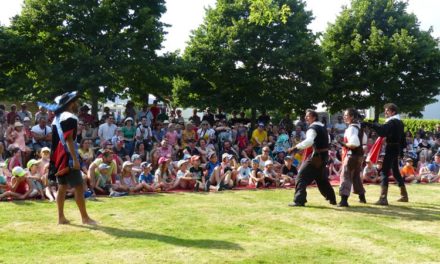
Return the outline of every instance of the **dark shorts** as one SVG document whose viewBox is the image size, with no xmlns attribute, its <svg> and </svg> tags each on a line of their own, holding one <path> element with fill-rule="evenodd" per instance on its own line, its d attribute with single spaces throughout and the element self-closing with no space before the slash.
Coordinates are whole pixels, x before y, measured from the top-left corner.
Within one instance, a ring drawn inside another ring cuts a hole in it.
<svg viewBox="0 0 440 264">
<path fill-rule="evenodd" d="M 75 187 L 79 185 L 83 184 L 83 180 L 81 171 L 79 170 L 74 169 L 70 169 L 70 171 L 66 174 L 62 176 L 57 177 L 57 183 L 60 185 L 68 185 L 71 187 Z"/>
</svg>

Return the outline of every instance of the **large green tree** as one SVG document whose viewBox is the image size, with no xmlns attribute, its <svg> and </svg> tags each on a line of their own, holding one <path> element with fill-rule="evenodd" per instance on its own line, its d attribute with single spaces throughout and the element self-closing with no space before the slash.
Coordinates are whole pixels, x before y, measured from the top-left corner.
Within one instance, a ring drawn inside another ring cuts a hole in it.
<svg viewBox="0 0 440 264">
<path fill-rule="evenodd" d="M 166 10 L 164 0 L 154 1 L 132 0 L 26 0 L 21 13 L 13 19 L 9 30 L 11 34 L 17 36 L 19 41 L 27 43 L 25 56 L 9 65 L 9 70 L 6 74 L 15 85 L 6 82 L 5 88 L 22 95 L 29 95 L 37 99 L 52 98 L 55 94 L 72 89 L 79 89 L 88 97 L 93 100 L 95 110 L 98 100 L 106 99 L 129 92 L 146 94 L 145 91 L 152 90 L 160 83 L 156 65 L 159 61 L 155 51 L 160 50 L 164 32 L 164 24 L 158 20 Z M 19 78 L 24 74 L 26 79 Z"/>
<path fill-rule="evenodd" d="M 432 30 L 424 31 L 419 28 L 419 23 L 415 15 L 407 12 L 407 2 L 392 0 L 353 0 L 350 7 L 345 7 L 336 20 L 334 24 L 330 25 L 325 33 L 322 46 L 329 62 L 328 66 L 330 79 L 330 87 L 326 101 L 327 105 L 334 111 L 354 106 L 361 108 L 375 107 L 376 119 L 382 110 L 383 103 L 394 102 L 405 112 L 418 116 L 425 105 L 435 102 L 434 97 L 439 94 L 440 80 L 440 54 L 438 40 L 431 36 Z"/>
<path fill-rule="evenodd" d="M 316 37 L 307 27 L 312 20 L 312 13 L 305 10 L 305 2 L 298 0 L 218 0 L 215 7 L 207 9 L 203 24 L 193 32 L 183 57 L 185 74 L 175 79 L 173 92 L 176 103 L 185 106 L 204 107 L 208 106 L 229 109 L 247 108 L 254 109 L 276 109 L 289 111 L 293 109 L 301 111 L 322 100 L 324 92 L 323 57 L 320 49 L 316 42 Z"/>
</svg>

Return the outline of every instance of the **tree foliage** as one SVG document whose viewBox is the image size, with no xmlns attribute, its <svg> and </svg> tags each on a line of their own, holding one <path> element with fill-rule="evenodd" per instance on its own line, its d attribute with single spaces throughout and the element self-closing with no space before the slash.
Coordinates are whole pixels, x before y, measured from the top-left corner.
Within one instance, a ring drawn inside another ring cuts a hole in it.
<svg viewBox="0 0 440 264">
<path fill-rule="evenodd" d="M 157 85 L 159 76 L 156 65 L 158 61 L 156 51 L 160 49 L 163 38 L 163 23 L 159 21 L 161 14 L 165 12 L 164 0 L 155 1 L 125 0 L 26 0 L 21 14 L 13 19 L 9 30 L 11 34 L 17 36 L 19 42 L 27 43 L 23 57 L 15 61 L 8 69 L 7 74 L 15 84 L 2 83 L 2 86 L 19 94 L 30 94 L 36 99 L 51 98 L 56 94 L 72 89 L 79 89 L 94 100 L 110 98 L 125 93 L 127 86 L 139 93 L 151 89 Z M 19 52 L 14 52 L 18 57 Z M 27 78 L 21 78 L 23 74 Z"/>
<path fill-rule="evenodd" d="M 311 12 L 304 10 L 304 2 L 295 0 L 218 0 L 215 7 L 207 9 L 203 24 L 193 32 L 183 57 L 183 74 L 173 80 L 173 92 L 175 103 L 183 106 L 212 107 L 221 107 L 225 109 L 249 108 L 258 109 L 277 109 L 289 111 L 293 108 L 300 111 L 312 106 L 323 98 L 324 92 L 323 57 L 320 49 L 316 42 L 316 36 L 306 27 L 312 20 Z"/>
<path fill-rule="evenodd" d="M 322 46 L 329 62 L 328 66 L 330 79 L 330 87 L 326 101 L 331 110 L 335 111 L 354 106 L 361 108 L 375 107 L 377 118 L 383 105 L 388 102 L 395 102 L 402 111 L 418 116 L 425 105 L 435 102 L 434 97 L 439 94 L 440 78 L 440 54 L 438 41 L 431 36 L 432 30 L 424 31 L 419 28 L 419 22 L 414 14 L 410 14 L 406 11 L 407 3 L 395 0 L 353 0 L 349 8 L 345 7 L 334 24 L 329 26 L 324 36 Z"/>
</svg>

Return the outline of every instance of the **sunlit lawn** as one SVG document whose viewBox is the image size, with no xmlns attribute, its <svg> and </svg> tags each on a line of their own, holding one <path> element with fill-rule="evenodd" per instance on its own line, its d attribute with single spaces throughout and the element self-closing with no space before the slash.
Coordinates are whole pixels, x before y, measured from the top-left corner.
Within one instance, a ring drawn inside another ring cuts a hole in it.
<svg viewBox="0 0 440 264">
<path fill-rule="evenodd" d="M 379 186 L 367 186 L 367 205 L 359 204 L 355 195 L 350 198 L 351 208 L 342 209 L 327 204 L 315 188 L 310 187 L 307 208 L 291 208 L 286 205 L 292 200 L 293 190 L 230 191 L 219 193 L 182 193 L 149 195 L 115 198 L 102 198 L 95 202 L 91 201 L 87 203 L 90 215 L 101 223 L 98 228 L 90 228 L 80 224 L 79 214 L 73 201 L 66 202 L 66 214 L 73 224 L 66 226 L 56 226 L 56 208 L 54 203 L 33 201 L 0 203 L 0 263 L 199 263 L 228 263 L 232 262 L 257 263 L 418 263 L 431 263 L 440 262 L 440 185 L 409 185 L 410 203 L 397 203 L 398 188 L 391 185 L 390 206 L 384 207 L 371 205 L 378 198 Z"/>
</svg>

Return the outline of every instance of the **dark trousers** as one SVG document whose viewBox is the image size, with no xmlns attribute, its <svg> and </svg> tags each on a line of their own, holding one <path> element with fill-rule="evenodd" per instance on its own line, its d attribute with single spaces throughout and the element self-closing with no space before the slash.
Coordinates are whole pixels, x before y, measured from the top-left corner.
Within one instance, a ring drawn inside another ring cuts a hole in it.
<svg viewBox="0 0 440 264">
<path fill-rule="evenodd" d="M 311 157 L 303 163 L 299 171 L 297 179 L 294 200 L 295 203 L 300 204 L 304 204 L 308 201 L 306 199 L 307 193 L 306 188 L 315 180 L 317 185 L 320 192 L 327 200 L 332 201 L 336 201 L 335 193 L 326 175 L 325 171 L 328 158 L 328 152 L 322 153 L 313 153 Z"/>
<path fill-rule="evenodd" d="M 398 164 L 399 151 L 399 147 L 395 146 L 388 146 L 387 144 L 385 151 L 385 157 L 384 155 L 382 170 L 380 174 L 381 178 L 381 185 L 384 186 L 388 186 L 389 182 L 389 172 L 391 169 L 393 173 L 393 177 L 397 180 L 399 186 L 401 187 L 405 185 L 404 180 L 401 175 L 400 172 Z"/>
<path fill-rule="evenodd" d="M 339 194 L 342 196 L 349 196 L 353 186 L 353 193 L 358 194 L 365 194 L 365 190 L 363 186 L 362 180 L 360 175 L 362 168 L 363 156 L 353 155 L 349 155 L 351 156 L 347 156 L 343 162 L 342 171 L 340 178 L 341 180 L 339 190 Z"/>
</svg>

